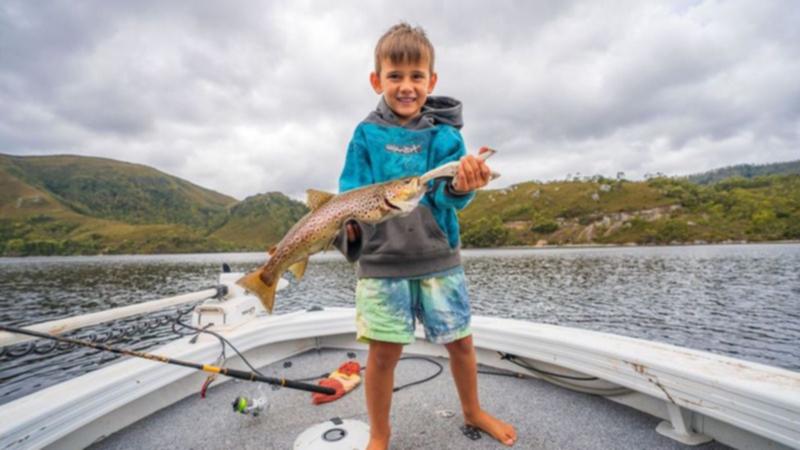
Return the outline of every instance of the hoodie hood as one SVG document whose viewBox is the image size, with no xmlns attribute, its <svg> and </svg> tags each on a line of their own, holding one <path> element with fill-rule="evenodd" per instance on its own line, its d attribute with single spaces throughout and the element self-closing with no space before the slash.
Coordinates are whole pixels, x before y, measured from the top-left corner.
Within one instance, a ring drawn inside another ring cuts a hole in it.
<svg viewBox="0 0 800 450">
<path fill-rule="evenodd" d="M 433 127 L 440 124 L 452 126 L 458 130 L 463 126 L 462 111 L 462 103 L 454 98 L 442 96 L 429 96 L 421 110 L 421 114 L 401 127 L 411 129 L 424 129 Z M 366 122 L 389 126 L 400 126 L 397 115 L 390 109 L 382 95 L 379 103 L 375 111 L 371 112 L 365 120 Z"/>
</svg>

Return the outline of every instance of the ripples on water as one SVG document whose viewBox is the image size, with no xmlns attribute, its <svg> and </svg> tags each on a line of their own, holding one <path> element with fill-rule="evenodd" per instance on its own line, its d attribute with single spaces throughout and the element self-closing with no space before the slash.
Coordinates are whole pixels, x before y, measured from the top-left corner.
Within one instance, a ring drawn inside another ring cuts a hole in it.
<svg viewBox="0 0 800 450">
<path fill-rule="evenodd" d="M 464 251 L 464 262 L 474 314 L 520 319 L 607 332 L 674 344 L 800 371 L 800 245 L 749 245 L 642 248 L 502 250 Z M 26 325 L 204 289 L 215 284 L 222 262 L 227 262 L 234 271 L 248 271 L 264 261 L 261 254 L 205 254 L 197 255 L 77 257 L 62 258 L 0 258 L 0 324 Z M 50 354 L 0 359 L 0 404 L 113 361 L 117 356 L 88 349 L 78 349 Z M 316 305 L 353 307 L 355 279 L 352 267 L 334 253 L 314 257 L 302 282 L 278 293 L 275 313 L 284 313 Z M 117 342 L 129 348 L 144 350 L 175 338 L 169 326 Z M 101 332 L 106 328 L 99 326 L 90 331 Z"/>
</svg>

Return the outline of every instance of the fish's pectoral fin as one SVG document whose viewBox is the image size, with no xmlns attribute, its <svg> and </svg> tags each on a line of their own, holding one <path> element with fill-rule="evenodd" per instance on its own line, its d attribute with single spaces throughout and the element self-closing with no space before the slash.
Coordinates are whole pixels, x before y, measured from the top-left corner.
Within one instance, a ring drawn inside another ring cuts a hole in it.
<svg viewBox="0 0 800 450">
<path fill-rule="evenodd" d="M 336 196 L 337 195 L 332 193 L 311 189 L 306 190 L 307 196 L 307 204 L 311 211 L 315 211 L 316 210 Z"/>
<path fill-rule="evenodd" d="M 288 269 L 294 276 L 297 281 L 300 281 L 302 278 L 306 269 L 308 262 L 308 257 L 303 260 L 295 263 L 291 265 Z"/>
<path fill-rule="evenodd" d="M 264 282 L 260 276 L 262 272 L 261 270 L 257 270 L 244 276 L 235 282 L 237 284 L 260 298 L 262 305 L 271 315 L 274 305 L 275 294 L 278 282 L 270 284 Z"/>
</svg>

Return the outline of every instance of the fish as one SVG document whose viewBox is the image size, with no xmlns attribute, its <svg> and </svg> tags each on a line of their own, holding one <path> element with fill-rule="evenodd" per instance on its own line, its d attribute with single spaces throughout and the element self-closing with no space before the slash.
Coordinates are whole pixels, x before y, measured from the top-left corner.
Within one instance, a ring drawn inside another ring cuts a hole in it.
<svg viewBox="0 0 800 450">
<path fill-rule="evenodd" d="M 266 310 L 271 314 L 279 280 L 286 271 L 290 271 L 298 282 L 302 279 L 311 255 L 330 248 L 346 222 L 353 220 L 368 224 L 375 224 L 400 216 L 406 215 L 415 209 L 428 189 L 427 181 L 437 178 L 456 177 L 458 161 L 439 166 L 421 176 L 406 177 L 366 186 L 338 194 L 311 189 L 307 190 L 307 201 L 310 211 L 291 227 L 279 242 L 269 250 L 269 258 L 265 264 L 237 280 L 237 284 L 258 297 Z M 485 159 L 495 152 L 483 152 L 477 157 Z"/>
<path fill-rule="evenodd" d="M 313 254 L 331 247 L 335 238 L 347 221 L 352 220 L 370 224 L 376 224 L 392 218 L 410 213 L 418 204 L 428 188 L 417 177 L 407 177 L 399 179 L 366 186 L 336 195 L 331 193 L 311 189 L 307 191 L 309 212 L 290 228 L 278 244 L 269 251 L 270 257 L 263 266 L 239 279 L 236 283 L 259 297 L 266 310 L 271 313 L 274 305 L 275 292 L 280 278 L 287 270 L 293 274 L 296 280 L 301 280 L 305 272 L 309 257 Z"/>
<path fill-rule="evenodd" d="M 453 161 L 442 165 L 427 172 L 420 177 L 421 181 L 424 183 L 434 179 L 447 178 L 453 178 L 456 176 L 460 161 Z M 476 156 L 476 157 L 484 161 L 486 160 L 497 152 L 496 150 L 489 148 L 484 152 Z M 490 181 L 500 177 L 500 174 L 491 170 Z"/>
</svg>

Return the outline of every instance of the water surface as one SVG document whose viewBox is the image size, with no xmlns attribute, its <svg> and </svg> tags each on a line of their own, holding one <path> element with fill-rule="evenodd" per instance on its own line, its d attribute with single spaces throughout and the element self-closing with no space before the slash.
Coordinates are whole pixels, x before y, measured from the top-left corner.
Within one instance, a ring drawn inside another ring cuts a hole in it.
<svg viewBox="0 0 800 450">
<path fill-rule="evenodd" d="M 800 371 L 800 244 L 766 245 L 474 250 L 463 252 L 473 313 L 576 327 L 659 341 Z M 248 271 L 264 261 L 261 253 L 220 254 L 69 257 L 0 258 L 0 323 L 21 326 L 201 290 L 215 285 L 223 261 L 235 271 Z M 0 404 L 108 363 L 117 356 L 86 349 L 0 358 Z M 353 306 L 355 279 L 353 267 L 334 252 L 313 257 L 302 282 L 278 293 L 275 314 L 316 306 Z M 169 325 L 116 341 L 118 345 L 143 350 L 176 338 Z M 86 332 L 107 332 L 107 326 L 97 326 Z"/>
</svg>

